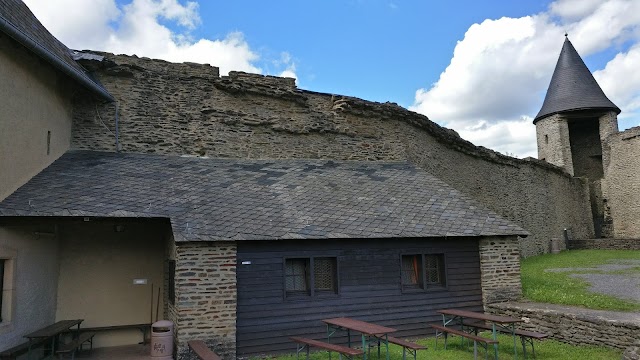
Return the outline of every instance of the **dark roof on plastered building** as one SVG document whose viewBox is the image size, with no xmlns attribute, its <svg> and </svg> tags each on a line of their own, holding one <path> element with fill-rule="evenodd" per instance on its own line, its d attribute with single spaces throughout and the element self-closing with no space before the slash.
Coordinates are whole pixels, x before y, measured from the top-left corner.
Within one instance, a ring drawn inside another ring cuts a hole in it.
<svg viewBox="0 0 640 360">
<path fill-rule="evenodd" d="M 113 101 L 113 97 L 96 81 L 87 74 L 84 68 L 77 63 L 72 56 L 73 52 L 51 34 L 40 22 L 34 15 L 24 2 L 20 0 L 0 0 L 0 31 L 1 31 L 20 43 L 32 52 L 49 63 L 55 68 L 69 76 L 76 81 L 89 89 L 106 100 Z"/>
<path fill-rule="evenodd" d="M 365 162 L 318 160 L 229 160 L 157 155 L 105 153 L 86 151 L 70 151 L 0 203 L 0 216 L 170 217 L 176 241 L 353 238 L 434 237 L 529 235 L 526 231 L 501 217 L 424 171 L 408 163 L 388 162 Z"/>
<path fill-rule="evenodd" d="M 569 40 L 566 37 L 548 89 L 541 109 L 534 120 L 534 124 L 542 118 L 558 113 L 568 111 L 595 109 L 596 110 L 612 110 L 620 113 L 621 111 L 615 104 L 608 99 L 583 61 Z"/>
</svg>

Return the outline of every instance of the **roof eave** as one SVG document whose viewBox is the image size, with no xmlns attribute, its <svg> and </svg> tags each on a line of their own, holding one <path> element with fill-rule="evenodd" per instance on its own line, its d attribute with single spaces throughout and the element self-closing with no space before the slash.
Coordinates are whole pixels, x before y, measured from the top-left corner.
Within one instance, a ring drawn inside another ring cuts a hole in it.
<svg viewBox="0 0 640 360">
<path fill-rule="evenodd" d="M 556 111 L 547 113 L 542 115 L 539 114 L 534 118 L 533 123 L 534 125 L 539 121 L 550 116 L 555 115 L 561 113 L 567 113 L 579 111 L 592 110 L 598 110 L 603 111 L 610 110 L 616 112 L 616 114 L 620 114 L 622 110 L 617 107 L 583 107 Z"/>
<path fill-rule="evenodd" d="M 42 58 L 53 66 L 102 98 L 110 102 L 114 102 L 115 98 L 104 88 L 92 80 L 84 73 L 70 66 L 57 56 L 35 41 L 21 31 L 0 14 L 0 30 L 24 46 L 38 56 Z"/>
</svg>

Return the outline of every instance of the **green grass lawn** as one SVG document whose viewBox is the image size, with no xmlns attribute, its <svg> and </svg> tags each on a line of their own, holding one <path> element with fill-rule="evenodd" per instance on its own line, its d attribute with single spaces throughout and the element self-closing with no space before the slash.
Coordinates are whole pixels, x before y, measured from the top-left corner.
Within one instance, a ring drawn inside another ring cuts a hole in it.
<svg viewBox="0 0 640 360">
<path fill-rule="evenodd" d="M 570 273 L 585 273 L 585 271 L 559 272 L 549 272 L 544 270 L 560 268 L 586 268 L 605 264 L 614 263 L 618 260 L 640 260 L 640 251 L 624 250 L 574 250 L 570 251 L 563 251 L 559 254 L 546 254 L 523 259 L 521 263 L 521 273 L 524 298 L 532 301 L 559 304 L 580 306 L 593 309 L 624 311 L 640 311 L 640 303 L 618 299 L 610 296 L 598 294 L 587 291 L 589 285 L 586 281 L 570 277 Z M 640 274 L 640 266 L 631 269 L 606 273 L 615 274 Z M 602 273 L 599 271 L 589 271 L 589 273 Z"/>
<path fill-rule="evenodd" d="M 621 359 L 622 350 L 618 350 L 588 346 L 574 346 L 551 340 L 535 341 L 536 357 L 539 360 L 600 360 Z M 468 347 L 462 347 L 460 337 L 449 338 L 447 350 L 443 349 L 443 339 L 439 338 L 437 350 L 435 346 L 435 338 L 429 338 L 415 341 L 428 346 L 427 350 L 418 351 L 418 359 L 427 360 L 458 360 L 473 359 L 473 343 Z M 506 335 L 499 335 L 499 359 L 513 359 L 513 337 Z M 402 347 L 390 345 L 390 360 L 402 360 Z M 310 358 L 314 360 L 329 360 L 328 352 L 313 352 Z M 295 352 L 290 355 L 285 355 L 271 358 L 278 360 L 294 360 L 296 357 Z M 518 359 L 522 359 L 522 348 L 518 339 Z M 478 359 L 484 359 L 484 349 L 479 347 Z M 377 352 L 372 348 L 371 353 L 371 359 L 377 359 Z M 530 345 L 527 349 L 527 359 L 531 359 Z M 493 359 L 493 349 L 491 348 L 489 354 L 489 359 Z M 332 353 L 332 359 L 338 359 L 338 353 Z M 305 359 L 305 354 L 301 354 L 299 359 Z M 407 355 L 407 359 L 413 359 L 412 356 Z M 383 350 L 381 358 L 385 359 Z M 487 332 L 484 336 L 490 336 Z M 292 344 L 292 350 L 296 345 Z"/>
</svg>

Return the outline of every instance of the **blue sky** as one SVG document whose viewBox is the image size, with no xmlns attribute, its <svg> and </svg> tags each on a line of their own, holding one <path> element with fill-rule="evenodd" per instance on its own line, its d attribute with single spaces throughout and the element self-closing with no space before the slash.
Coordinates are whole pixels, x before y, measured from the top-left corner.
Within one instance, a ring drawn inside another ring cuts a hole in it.
<svg viewBox="0 0 640 360">
<path fill-rule="evenodd" d="M 457 40 L 461 39 L 470 25 L 488 18 L 517 17 L 544 10 L 547 6 L 545 1 L 516 2 L 512 1 L 460 1 L 454 6 L 444 1 L 325 0 L 321 1 L 280 1 L 276 7 L 270 2 L 244 1 L 200 2 L 200 11 L 204 24 L 193 33 L 196 37 L 220 38 L 232 31 L 241 31 L 252 48 L 263 48 L 264 53 L 274 56 L 283 51 L 289 52 L 296 61 L 299 86 L 317 91 L 352 95 L 375 101 L 392 101 L 407 107 L 413 104 L 415 90 L 435 82 L 449 63 Z M 557 42 L 561 47 L 563 38 L 559 35 Z M 262 67 L 270 69 L 268 61 Z"/>
<path fill-rule="evenodd" d="M 567 30 L 572 42 L 610 99 L 624 111 L 619 117 L 620 129 L 640 125 L 640 0 L 530 0 L 526 1 L 486 0 L 437 1 L 393 0 L 252 1 L 124 0 L 24 0 L 34 13 L 51 32 L 69 47 L 138 55 L 175 61 L 194 61 L 219 66 L 222 73 L 236 70 L 295 77 L 299 87 L 315 91 L 348 95 L 379 102 L 389 101 L 426 115 L 433 121 L 457 131 L 463 138 L 498 151 L 518 156 L 536 156 L 535 129 L 531 122 L 540 107 Z"/>
</svg>

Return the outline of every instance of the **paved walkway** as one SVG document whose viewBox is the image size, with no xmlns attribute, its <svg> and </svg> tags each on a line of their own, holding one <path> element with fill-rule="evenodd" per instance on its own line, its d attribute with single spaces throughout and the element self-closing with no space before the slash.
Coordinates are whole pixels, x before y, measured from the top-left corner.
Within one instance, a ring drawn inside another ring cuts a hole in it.
<svg viewBox="0 0 640 360">
<path fill-rule="evenodd" d="M 569 272 L 571 277 L 582 279 L 588 282 L 590 285 L 589 291 L 612 296 L 624 300 L 630 300 L 640 303 L 640 271 L 636 270 L 640 265 L 640 259 L 634 260 L 625 259 L 623 260 L 618 260 L 614 263 L 606 264 L 588 268 L 560 268 L 546 270 L 553 272 Z"/>
<path fill-rule="evenodd" d="M 149 345 L 128 345 L 124 346 L 109 347 L 99 348 L 95 348 L 92 350 L 84 350 L 76 354 L 76 359 L 89 360 L 150 360 L 155 359 L 150 356 L 150 350 Z"/>
</svg>

